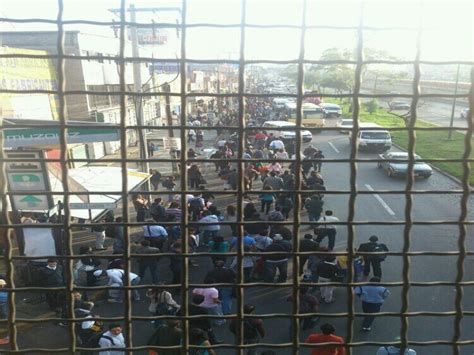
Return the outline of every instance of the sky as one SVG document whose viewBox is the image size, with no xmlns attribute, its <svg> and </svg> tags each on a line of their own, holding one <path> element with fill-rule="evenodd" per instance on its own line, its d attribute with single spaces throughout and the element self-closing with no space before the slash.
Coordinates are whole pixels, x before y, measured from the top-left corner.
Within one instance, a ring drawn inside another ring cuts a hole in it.
<svg viewBox="0 0 474 355">
<path fill-rule="evenodd" d="M 417 28 L 421 20 L 424 28 L 421 51 L 421 59 L 438 61 L 447 60 L 474 60 L 474 6 L 471 0 L 411 0 L 366 0 L 364 10 L 364 22 L 366 26 L 381 27 L 402 27 Z M 298 59 L 300 46 L 300 31 L 296 29 L 266 29 L 246 28 L 246 59 Z M 187 57 L 197 59 L 238 59 L 240 43 L 240 29 L 189 28 L 187 32 Z M 302 17 L 302 0 L 247 0 L 246 19 L 247 24 L 277 24 L 300 25 Z M 360 7 L 359 0 L 335 0 L 329 1 L 307 0 L 306 21 L 308 25 L 343 26 L 356 26 L 359 22 Z M 187 0 L 187 23 L 239 23 L 241 19 L 241 6 L 239 0 Z M 364 34 L 365 46 L 384 50 L 398 57 L 410 60 L 414 58 L 416 51 L 416 32 L 395 30 L 385 31 L 366 30 Z M 357 32 L 349 30 L 307 29 L 305 41 L 305 59 L 317 59 L 326 48 L 336 47 L 354 49 L 357 44 Z M 39 18 L 56 19 L 57 0 L 0 0 L 0 16 L 18 18 Z M 109 21 L 114 17 L 107 9 L 120 6 L 120 0 L 64 0 L 64 19 L 83 19 Z M 1 30 L 56 30 L 55 25 L 0 23 Z M 138 7 L 181 6 L 181 1 L 168 0 L 164 1 L 134 0 L 126 4 L 134 3 Z M 77 29 L 89 33 L 100 33 L 105 31 L 96 26 L 85 26 L 73 25 L 65 29 Z M 154 21 L 173 22 L 174 14 L 158 13 Z M 150 16 L 142 16 L 137 19 L 142 22 L 150 21 Z M 178 41 L 176 50 L 179 54 Z"/>
</svg>

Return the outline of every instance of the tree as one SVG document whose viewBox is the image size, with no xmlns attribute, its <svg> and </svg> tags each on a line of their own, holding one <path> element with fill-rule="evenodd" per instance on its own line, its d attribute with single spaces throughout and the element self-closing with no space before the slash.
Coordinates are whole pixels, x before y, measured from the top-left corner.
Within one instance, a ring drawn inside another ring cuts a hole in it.
<svg viewBox="0 0 474 355">
<path fill-rule="evenodd" d="M 320 73 L 321 86 L 331 88 L 335 90 L 337 94 L 341 94 L 345 91 L 352 92 L 354 84 L 354 72 L 350 65 L 341 63 L 342 64 L 328 64 L 318 65 L 316 70 Z M 324 51 L 320 58 L 321 61 L 350 60 L 352 56 L 348 50 L 335 48 L 331 48 Z"/>
<path fill-rule="evenodd" d="M 371 114 L 372 114 L 377 111 L 378 107 L 378 101 L 375 99 L 373 99 L 365 103 L 366 110 Z"/>
</svg>

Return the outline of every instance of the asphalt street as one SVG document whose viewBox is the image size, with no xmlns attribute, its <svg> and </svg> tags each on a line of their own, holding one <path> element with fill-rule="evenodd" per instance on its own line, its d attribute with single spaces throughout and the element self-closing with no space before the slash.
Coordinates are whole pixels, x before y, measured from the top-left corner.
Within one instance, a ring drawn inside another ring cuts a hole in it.
<svg viewBox="0 0 474 355">
<path fill-rule="evenodd" d="M 375 162 L 357 164 L 357 186 L 360 191 L 376 191 L 373 195 L 359 194 L 356 199 L 355 221 L 405 221 L 405 195 L 384 194 L 379 190 L 403 190 L 407 182 L 403 179 L 392 179 L 377 168 Z M 461 194 L 437 194 L 436 190 L 461 190 L 460 186 L 444 175 L 435 172 L 429 180 L 416 180 L 414 189 L 434 192 L 413 197 L 412 217 L 414 221 L 456 221 L 460 218 Z M 459 228 L 455 225 L 443 225 L 429 226 L 415 225 L 410 230 L 410 251 L 458 251 Z M 452 286 L 439 286 L 419 287 L 411 286 L 409 290 L 409 312 L 447 312 L 455 310 L 456 289 Z M 443 281 L 454 282 L 457 274 L 457 256 L 412 256 L 410 260 L 410 281 Z M 409 320 L 409 341 L 453 340 L 454 331 L 454 316 L 411 316 Z M 245 301 L 255 304 L 257 313 L 292 313 L 291 303 L 286 300 L 292 291 L 290 287 L 275 289 L 260 287 L 249 289 L 245 292 Z M 68 341 L 67 330 L 46 322 L 19 334 L 20 347 L 65 347 Z M 355 227 L 354 247 L 366 241 L 370 235 L 377 234 L 382 242 L 392 251 L 402 251 L 404 246 L 404 225 L 391 226 L 371 225 Z M 355 319 L 352 341 L 371 341 L 390 342 L 399 334 L 401 322 L 397 317 L 383 317 L 376 320 L 370 333 L 360 332 L 361 318 Z M 314 134 L 312 143 L 324 151 L 325 156 L 330 159 L 343 159 L 349 157 L 350 149 L 347 136 L 336 132 L 326 132 L 322 134 Z M 349 179 L 350 171 L 348 163 L 324 163 L 322 172 L 328 190 L 350 191 Z M 288 319 L 273 319 L 264 321 L 268 334 L 262 341 L 266 343 L 280 343 L 289 341 Z M 403 257 L 389 256 L 383 264 L 383 280 L 389 282 L 402 280 Z M 327 195 L 325 199 L 325 207 L 332 210 L 343 221 L 347 221 L 349 195 Z M 347 311 L 347 289 L 340 287 L 335 290 L 336 303 L 321 306 L 321 312 L 334 313 Z M 149 322 L 133 322 L 133 344 L 144 345 L 154 330 Z M 391 294 L 381 311 L 400 312 L 402 303 L 402 287 L 390 287 Z M 453 353 L 451 347 L 442 345 L 429 347 L 413 346 L 419 355 L 444 355 Z M 101 316 L 123 316 L 124 306 L 104 303 L 94 310 Z M 191 282 L 201 282 L 206 271 L 210 269 L 210 260 L 201 257 L 198 268 L 191 268 Z M 216 178 L 212 164 L 205 163 L 205 167 L 208 189 L 222 188 L 222 180 Z M 346 337 L 347 321 L 345 317 L 329 317 L 320 319 L 319 324 L 330 321 L 336 325 L 338 335 Z M 462 339 L 472 339 L 474 326 L 472 317 L 465 316 L 462 321 Z M 464 286 L 463 308 L 467 311 L 473 311 L 474 288 Z M 344 251 L 347 247 L 347 228 L 340 226 L 337 235 L 336 251 Z M 464 263 L 464 281 L 473 281 L 473 257 L 467 257 Z M 235 193 L 217 197 L 217 205 L 223 210 L 228 204 L 235 203 Z M 133 304 L 132 314 L 146 316 L 148 303 L 144 300 Z M 219 338 L 232 344 L 233 337 L 224 325 L 216 330 Z M 171 279 L 167 266 L 169 261 L 164 258 L 160 262 L 160 274 L 166 281 Z M 359 355 L 375 354 L 377 347 L 356 347 L 353 353 Z M 467 250 L 473 250 L 473 227 L 468 226 L 466 244 Z M 474 207 L 472 197 L 469 201 L 468 221 L 474 219 Z M 473 354 L 474 346 L 462 346 L 461 354 Z M 166 171 L 171 167 L 153 163 L 151 167 Z M 220 349 L 217 354 L 234 354 L 232 349 Z M 375 158 L 375 154 L 360 153 L 360 158 Z M 290 354 L 290 349 L 279 349 L 276 354 Z M 301 335 L 302 342 L 310 332 L 305 330 Z M 360 302 L 355 299 L 356 309 L 361 312 Z M 307 230 L 303 225 L 300 230 L 300 238 Z M 302 220 L 307 221 L 306 212 L 302 212 Z M 310 351 L 306 349 L 300 352 L 306 354 Z M 206 141 L 205 146 L 209 146 L 211 141 Z M 136 350 L 135 354 L 146 354 Z M 328 120 L 331 125 L 336 120 Z M 45 304 L 40 305 L 46 310 Z"/>
</svg>

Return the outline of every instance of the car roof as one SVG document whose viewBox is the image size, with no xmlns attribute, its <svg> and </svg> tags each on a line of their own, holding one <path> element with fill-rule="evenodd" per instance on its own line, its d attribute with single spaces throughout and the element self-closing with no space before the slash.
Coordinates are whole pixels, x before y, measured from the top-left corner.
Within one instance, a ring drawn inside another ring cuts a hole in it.
<svg viewBox="0 0 474 355">
<path fill-rule="evenodd" d="M 396 158 L 409 158 L 409 156 L 408 152 L 391 152 L 387 153 L 388 158 L 389 157 Z M 420 157 L 416 154 L 415 153 L 415 158 L 418 159 L 420 159 Z"/>
<path fill-rule="evenodd" d="M 340 105 L 332 103 L 321 103 L 320 106 L 328 107 L 339 108 L 340 108 Z"/>
<path fill-rule="evenodd" d="M 283 121 L 265 121 L 264 124 L 271 124 L 275 126 L 296 126 L 296 124 L 291 122 Z"/>
</svg>

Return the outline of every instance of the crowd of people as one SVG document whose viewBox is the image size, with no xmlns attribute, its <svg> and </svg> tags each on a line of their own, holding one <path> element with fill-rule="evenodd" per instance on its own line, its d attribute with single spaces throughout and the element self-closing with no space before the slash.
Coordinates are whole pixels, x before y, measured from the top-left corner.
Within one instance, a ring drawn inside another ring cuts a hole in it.
<svg viewBox="0 0 474 355">
<path fill-rule="evenodd" d="M 198 347 L 192 354 L 219 354 L 221 350 L 208 347 L 224 342 L 216 336 L 215 329 L 225 327 L 232 333 L 237 334 L 238 321 L 225 318 L 235 312 L 234 299 L 238 293 L 236 289 L 238 258 L 226 254 L 237 250 L 239 243 L 243 245 L 244 256 L 240 262 L 243 268 L 243 282 L 285 283 L 288 279 L 288 271 L 293 255 L 293 240 L 298 237 L 299 251 L 315 253 L 300 256 L 298 274 L 306 284 L 300 288 L 299 312 L 306 314 L 324 312 L 326 305 L 336 301 L 335 283 L 347 282 L 348 256 L 335 256 L 330 252 L 337 249 L 338 219 L 324 193 L 326 189 L 323 169 L 324 153 L 312 145 L 296 153 L 294 141 L 285 141 L 259 130 L 242 154 L 247 161 L 242 172 L 243 182 L 239 181 L 238 168 L 227 159 L 237 156 L 237 146 L 228 140 L 229 132 L 220 129 L 214 142 L 216 150 L 210 157 L 216 167 L 213 172 L 190 160 L 187 167 L 190 193 L 186 194 L 189 228 L 183 232 L 180 225 L 183 209 L 181 196 L 173 194 L 177 184 L 172 176 L 167 177 L 153 169 L 151 178 L 152 194 L 135 194 L 132 199 L 136 214 L 136 221 L 145 223 L 139 236 L 134 237 L 132 252 L 140 255 L 126 276 L 123 255 L 124 247 L 124 229 L 119 225 L 108 227 L 96 226 L 92 230 L 96 238 L 95 250 L 105 250 L 105 237 L 112 238 L 112 250 L 117 257 L 104 263 L 91 247 L 82 247 L 79 252 L 82 257 L 75 266 L 75 280 L 87 286 L 108 285 L 106 298 L 109 303 L 121 303 L 125 300 L 121 286 L 146 284 L 170 287 L 151 288 L 144 294 L 136 289 L 132 291 L 133 301 L 148 300 L 150 316 L 183 315 L 180 304 L 183 273 L 182 250 L 184 241 L 190 253 L 209 252 L 212 256 L 186 258 L 192 270 L 205 271 L 200 283 L 207 286 L 191 289 L 188 310 L 189 315 L 214 315 L 222 318 L 195 317 L 189 321 L 189 343 Z M 377 284 L 382 280 L 382 266 L 388 247 L 373 235 L 354 252 L 353 265 L 355 281 L 366 280 L 371 284 L 356 287 L 353 292 L 360 298 L 365 315 L 361 329 L 365 332 L 371 332 L 376 314 L 390 295 L 389 289 Z M 114 322 L 107 327 L 100 321 L 86 319 L 93 317 L 94 302 L 90 301 L 93 293 L 88 291 L 78 297 L 74 312 L 78 318 L 86 318 L 77 329 L 81 344 L 86 347 L 121 348 L 125 346 L 121 325 Z M 151 346 L 179 346 L 183 340 L 182 325 L 180 319 L 153 319 L 154 328 L 147 343 Z M 223 190 L 238 190 L 238 184 L 243 183 L 243 222 L 250 222 L 244 226 L 242 236 L 236 226 L 238 206 L 234 203 L 223 206 L 207 186 L 213 175 L 223 181 Z M 338 355 L 345 354 L 344 339 L 336 335 L 333 324 L 325 323 L 320 326 L 320 332 L 312 333 L 304 342 L 317 344 L 331 342 L 335 344 L 312 348 L 312 355 L 332 354 Z M 246 303 L 244 307 L 243 338 L 245 344 L 258 344 L 266 334 L 266 320 L 244 316 L 257 312 L 255 304 Z M 295 204 L 296 179 L 301 181 L 300 189 L 308 191 L 301 196 L 300 209 L 307 212 L 308 220 L 314 222 L 301 238 L 292 224 Z M 64 279 L 56 260 L 50 259 L 44 269 L 44 286 L 53 287 L 64 285 Z M 209 119 L 200 116 L 193 120 L 197 129 L 188 131 L 188 142 L 195 142 L 196 157 L 204 139 L 198 126 L 209 123 Z M 62 292 L 49 290 L 46 295 L 50 308 L 64 315 L 67 309 Z M 252 107 L 252 117 L 265 117 L 268 113 L 268 103 L 256 100 Z M 302 330 L 313 330 L 320 318 L 309 315 L 300 320 Z M 236 118 L 235 112 L 230 112 L 219 121 L 225 126 Z M 396 347 L 381 347 L 376 354 L 396 354 Z M 297 171 L 294 162 L 297 153 L 302 155 L 301 171 Z M 165 352 L 156 350 L 157 354 L 181 354 L 181 349 L 170 349 Z M 166 257 L 168 272 L 163 272 L 159 264 Z M 104 220 L 120 223 L 122 219 L 108 215 Z M 109 352 L 104 350 L 101 354 L 123 354 L 120 350 Z M 256 354 L 255 348 L 249 348 L 247 354 Z"/>
</svg>

